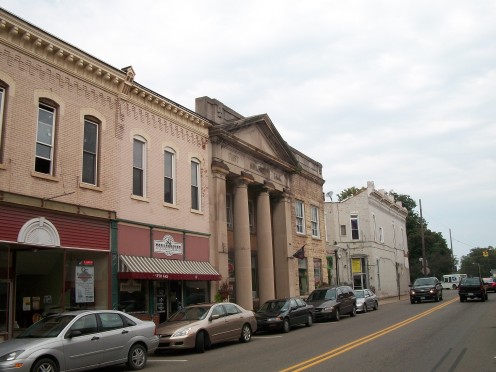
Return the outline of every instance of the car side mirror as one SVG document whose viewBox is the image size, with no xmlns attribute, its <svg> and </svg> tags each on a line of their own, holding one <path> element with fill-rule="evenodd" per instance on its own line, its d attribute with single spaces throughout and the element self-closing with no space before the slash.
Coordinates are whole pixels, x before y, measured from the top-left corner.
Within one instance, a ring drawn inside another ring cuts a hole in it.
<svg viewBox="0 0 496 372">
<path fill-rule="evenodd" d="M 77 337 L 82 335 L 82 332 L 79 330 L 71 330 L 67 333 L 66 338 L 70 338 Z"/>
<path fill-rule="evenodd" d="M 209 319 L 210 321 L 215 320 L 220 318 L 220 315 L 218 314 L 213 314 Z"/>
</svg>

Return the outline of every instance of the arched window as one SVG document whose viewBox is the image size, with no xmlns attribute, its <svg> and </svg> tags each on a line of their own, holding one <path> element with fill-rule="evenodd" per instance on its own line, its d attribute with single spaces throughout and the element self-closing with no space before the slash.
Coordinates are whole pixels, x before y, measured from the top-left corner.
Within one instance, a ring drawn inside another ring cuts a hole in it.
<svg viewBox="0 0 496 372">
<path fill-rule="evenodd" d="M 84 121 L 83 155 L 82 174 L 82 182 L 96 186 L 98 182 L 99 145 L 99 135 L 101 122 L 97 119 L 91 116 L 85 116 Z"/>
<path fill-rule="evenodd" d="M 144 138 L 140 137 L 135 137 L 133 140 L 133 189 L 132 191 L 133 195 L 145 197 L 146 167 L 146 142 Z"/>
<path fill-rule="evenodd" d="M 54 175 L 54 165 L 56 137 L 56 121 L 58 105 L 53 101 L 46 99 L 39 100 L 38 109 L 38 118 L 36 144 L 35 171 L 41 173 L 50 175 Z"/>
<path fill-rule="evenodd" d="M 176 167 L 176 155 L 173 149 L 167 147 L 164 151 L 164 203 L 175 204 L 175 197 Z"/>
<path fill-rule="evenodd" d="M 194 157 L 191 161 L 191 209 L 199 211 L 201 203 L 201 197 L 200 192 L 201 188 L 200 161 Z"/>
</svg>

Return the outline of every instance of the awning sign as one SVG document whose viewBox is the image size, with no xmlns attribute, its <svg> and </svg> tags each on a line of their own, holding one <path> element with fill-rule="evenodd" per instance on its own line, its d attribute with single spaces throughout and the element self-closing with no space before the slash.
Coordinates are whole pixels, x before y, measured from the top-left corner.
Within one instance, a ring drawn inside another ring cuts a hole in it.
<svg viewBox="0 0 496 372">
<path fill-rule="evenodd" d="M 171 235 L 165 235 L 163 240 L 154 240 L 154 252 L 163 253 L 167 256 L 178 255 L 183 255 L 183 250 L 182 243 L 173 242 L 175 241 Z"/>
</svg>

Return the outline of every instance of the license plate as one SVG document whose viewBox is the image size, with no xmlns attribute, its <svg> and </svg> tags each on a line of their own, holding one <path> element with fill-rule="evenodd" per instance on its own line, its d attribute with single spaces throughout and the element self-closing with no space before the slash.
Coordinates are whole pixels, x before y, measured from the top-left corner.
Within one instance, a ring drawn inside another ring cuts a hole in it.
<svg viewBox="0 0 496 372">
<path fill-rule="evenodd" d="M 469 296 L 473 296 L 475 294 L 473 293 L 468 293 Z"/>
<path fill-rule="evenodd" d="M 420 297 L 420 299 L 424 300 L 426 298 L 424 297 Z"/>
</svg>

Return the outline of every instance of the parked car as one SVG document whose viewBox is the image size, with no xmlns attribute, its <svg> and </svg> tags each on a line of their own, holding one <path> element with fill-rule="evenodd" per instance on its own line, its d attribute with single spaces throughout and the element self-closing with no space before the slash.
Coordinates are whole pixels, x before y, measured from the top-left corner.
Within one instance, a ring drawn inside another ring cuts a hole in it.
<svg viewBox="0 0 496 372">
<path fill-rule="evenodd" d="M 357 303 L 357 311 L 365 313 L 369 310 L 378 310 L 379 302 L 378 298 L 372 290 L 368 289 L 361 290 L 355 290 L 355 294 Z"/>
<path fill-rule="evenodd" d="M 309 327 L 312 326 L 314 318 L 314 306 L 308 304 L 300 298 L 286 298 L 267 301 L 254 313 L 257 321 L 257 331 L 267 331 L 278 330 L 286 333 L 290 331 L 290 329 L 296 325 L 304 324 Z"/>
<path fill-rule="evenodd" d="M 496 292 L 496 279 L 494 278 L 483 278 L 484 284 L 486 288 L 486 292 Z"/>
<path fill-rule="evenodd" d="M 465 278 L 461 280 L 458 289 L 459 296 L 460 302 L 465 302 L 468 298 L 473 299 L 478 298 L 483 302 L 488 299 L 486 288 L 483 280 L 479 277 L 472 277 L 470 278 Z"/>
<path fill-rule="evenodd" d="M 143 369 L 147 361 L 147 354 L 153 352 L 158 345 L 158 338 L 155 334 L 155 323 L 151 321 L 142 321 L 130 315 L 117 311 L 103 310 L 101 311 L 82 311 L 64 312 L 43 318 L 29 327 L 17 337 L 4 342 L 0 343 L 0 370 L 8 370 L 38 372 L 52 371 L 53 372 L 76 371 L 126 363 L 131 370 Z"/>
<path fill-rule="evenodd" d="M 439 300 L 443 300 L 443 289 L 442 285 L 439 280 L 435 277 L 423 277 L 415 280 L 413 284 L 414 285 L 410 285 L 410 301 L 412 305 L 417 302 L 421 302 L 425 300 L 432 300 L 438 302 Z"/>
<path fill-rule="evenodd" d="M 315 289 L 309 296 L 306 302 L 309 304 L 314 306 L 315 310 L 315 320 L 329 320 L 333 319 L 339 321 L 342 315 L 348 314 L 352 317 L 356 316 L 357 302 L 355 294 L 352 288 L 348 286 L 338 286 L 336 287 Z"/>
<path fill-rule="evenodd" d="M 257 331 L 257 323 L 253 311 L 247 310 L 234 303 L 222 302 L 223 303 L 200 304 L 187 306 L 175 313 L 166 321 L 157 325 L 157 333 L 159 336 L 159 345 L 157 350 L 184 349 L 194 349 L 201 354 L 213 344 L 222 342 L 238 340 L 241 342 L 246 343 L 250 341 L 253 333 Z"/>
</svg>

